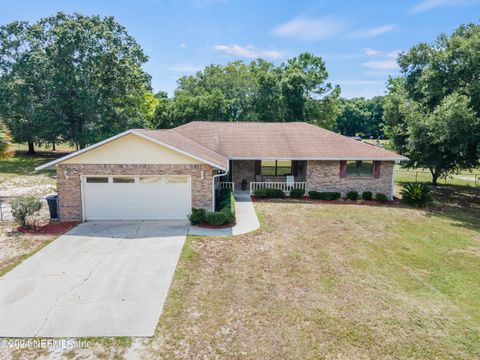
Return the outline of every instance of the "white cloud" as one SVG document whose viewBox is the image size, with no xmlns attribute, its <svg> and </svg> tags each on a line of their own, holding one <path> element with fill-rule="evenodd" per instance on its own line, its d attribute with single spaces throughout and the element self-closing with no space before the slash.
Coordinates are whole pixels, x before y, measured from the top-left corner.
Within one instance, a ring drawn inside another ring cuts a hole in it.
<svg viewBox="0 0 480 360">
<path fill-rule="evenodd" d="M 273 28 L 271 32 L 273 35 L 281 37 L 289 37 L 301 40 L 309 41 L 320 40 L 330 38 L 338 34 L 344 30 L 345 26 L 343 21 L 330 17 L 315 18 L 297 17 L 288 21 Z"/>
<path fill-rule="evenodd" d="M 416 13 L 423 12 L 435 9 L 440 7 L 453 6 L 461 6 L 478 4 L 480 2 L 477 0 L 425 0 L 418 3 L 413 7 L 411 8 L 411 12 Z"/>
<path fill-rule="evenodd" d="M 369 69 L 376 70 L 396 70 L 399 68 L 396 62 L 396 60 L 392 60 L 388 59 L 389 60 L 377 60 L 365 62 L 361 65 Z"/>
<path fill-rule="evenodd" d="M 395 50 L 390 52 L 385 56 L 388 58 L 390 58 L 397 59 L 398 55 L 403 51 L 401 50 Z"/>
<path fill-rule="evenodd" d="M 219 45 L 215 45 L 212 47 L 216 50 L 225 54 L 238 56 L 252 59 L 257 58 L 264 58 L 277 59 L 282 57 L 282 53 L 278 51 L 274 50 L 261 50 L 254 47 L 250 45 L 242 46 L 234 44 L 230 45 L 225 45 L 221 44 Z"/>
<path fill-rule="evenodd" d="M 364 53 L 369 56 L 379 56 L 383 54 L 383 52 L 381 51 L 370 48 L 363 48 Z"/>
<path fill-rule="evenodd" d="M 378 27 L 360 30 L 352 32 L 349 36 L 353 38 L 371 38 L 376 37 L 382 35 L 391 31 L 395 28 L 395 26 L 391 24 L 387 24 L 382 26 Z"/>
<path fill-rule="evenodd" d="M 180 46 L 182 48 L 186 48 L 187 46 L 187 44 L 183 43 L 181 43 Z"/>
<path fill-rule="evenodd" d="M 203 67 L 195 65 L 184 63 L 173 63 L 169 64 L 162 64 L 162 68 L 163 67 L 169 71 L 176 72 L 187 73 L 191 73 L 203 70 Z"/>
</svg>

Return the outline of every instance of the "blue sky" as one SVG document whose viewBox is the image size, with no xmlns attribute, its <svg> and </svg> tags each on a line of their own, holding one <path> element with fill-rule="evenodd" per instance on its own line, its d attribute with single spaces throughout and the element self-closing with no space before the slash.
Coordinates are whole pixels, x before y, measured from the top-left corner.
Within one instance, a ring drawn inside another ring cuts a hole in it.
<svg viewBox="0 0 480 360">
<path fill-rule="evenodd" d="M 442 32 L 449 33 L 460 24 L 479 21 L 480 0 L 406 0 L 400 1 L 282 0 L 135 0 L 68 0 L 63 1 L 43 0 L 25 0 L 21 1 L 2 1 L 0 9 L 0 24 L 16 20 L 26 20 L 33 21 L 58 11 L 88 14 L 113 15 L 139 42 L 150 59 L 144 68 L 153 76 L 152 83 L 155 90 L 165 90 L 172 94 L 179 76 L 193 73 L 212 63 L 224 64 L 231 60 L 241 59 L 247 62 L 257 57 L 263 57 L 277 64 L 304 51 L 309 51 L 324 58 L 328 69 L 330 82 L 341 85 L 343 96 L 349 98 L 359 96 L 370 97 L 384 94 L 387 77 L 398 73 L 395 58 L 399 51 L 405 50 L 422 41 L 431 42 Z"/>
</svg>

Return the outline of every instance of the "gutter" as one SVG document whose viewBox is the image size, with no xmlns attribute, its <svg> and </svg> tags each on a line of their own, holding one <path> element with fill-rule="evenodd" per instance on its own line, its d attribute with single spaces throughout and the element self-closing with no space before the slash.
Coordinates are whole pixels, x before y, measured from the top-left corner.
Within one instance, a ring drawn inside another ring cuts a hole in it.
<svg viewBox="0 0 480 360">
<path fill-rule="evenodd" d="M 215 196 L 215 179 L 218 177 L 224 176 L 228 174 L 230 170 L 229 168 L 230 162 L 228 159 L 226 169 L 224 173 L 217 174 L 212 176 L 212 210 L 214 213 L 215 209 L 215 205 L 216 201 Z"/>
</svg>

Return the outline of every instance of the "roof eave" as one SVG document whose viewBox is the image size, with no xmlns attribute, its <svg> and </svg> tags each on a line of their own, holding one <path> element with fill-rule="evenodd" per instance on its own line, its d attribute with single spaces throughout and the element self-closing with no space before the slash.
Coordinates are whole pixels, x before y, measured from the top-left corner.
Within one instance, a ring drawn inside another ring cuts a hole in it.
<svg viewBox="0 0 480 360">
<path fill-rule="evenodd" d="M 383 157 L 379 158 L 367 157 L 309 157 L 296 157 L 274 156 L 264 156 L 260 157 L 242 156 L 230 156 L 228 160 L 291 160 L 307 160 L 330 161 L 357 161 L 361 160 L 366 161 L 393 161 L 397 162 L 402 161 L 408 161 L 409 159 L 405 157 L 401 156 L 395 157 Z"/>
<path fill-rule="evenodd" d="M 75 157 L 113 141 L 130 134 L 133 134 L 140 137 L 153 142 L 189 157 L 193 158 L 201 162 L 205 163 L 221 170 L 226 170 L 228 165 L 217 164 L 213 162 L 206 160 L 184 151 L 160 141 L 152 138 L 137 131 L 133 129 L 131 129 L 114 136 L 92 145 L 80 150 L 47 163 L 39 166 L 35 168 L 35 171 L 39 171 L 47 169 L 55 166 L 60 163 Z M 225 162 L 229 162 L 228 161 L 225 157 Z"/>
</svg>

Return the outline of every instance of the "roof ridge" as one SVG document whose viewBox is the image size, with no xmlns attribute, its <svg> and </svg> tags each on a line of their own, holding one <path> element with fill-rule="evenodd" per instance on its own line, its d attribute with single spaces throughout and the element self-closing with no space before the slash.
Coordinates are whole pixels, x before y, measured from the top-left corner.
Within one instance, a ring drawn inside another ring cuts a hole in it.
<svg viewBox="0 0 480 360">
<path fill-rule="evenodd" d="M 183 134 L 182 134 L 175 130 L 177 128 L 171 128 L 173 129 L 168 129 L 167 132 L 176 132 L 174 133 L 180 136 L 193 142 L 200 147 L 207 150 L 212 151 L 225 158 L 226 159 L 228 159 L 229 158 L 222 153 L 221 153 L 202 144 L 191 138 Z"/>
</svg>

